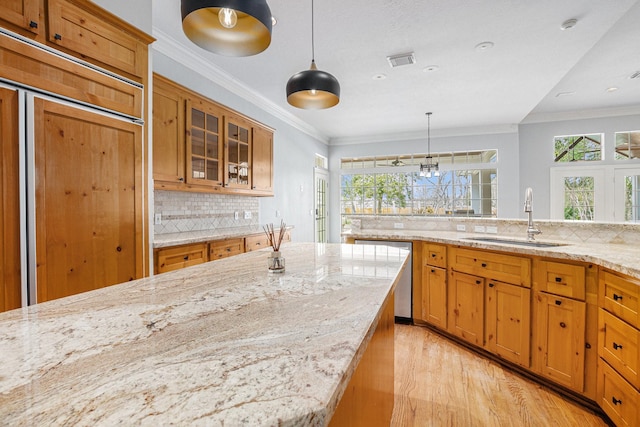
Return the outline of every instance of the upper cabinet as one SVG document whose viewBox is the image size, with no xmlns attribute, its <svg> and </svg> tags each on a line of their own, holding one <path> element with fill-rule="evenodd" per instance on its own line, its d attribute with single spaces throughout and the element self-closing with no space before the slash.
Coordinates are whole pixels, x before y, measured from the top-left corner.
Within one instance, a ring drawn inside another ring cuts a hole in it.
<svg viewBox="0 0 640 427">
<path fill-rule="evenodd" d="M 266 127 L 193 92 L 159 75 L 154 74 L 153 119 L 153 166 L 154 188 L 178 191 L 212 192 L 256 196 L 273 196 L 273 131 Z"/>
<path fill-rule="evenodd" d="M 39 34 L 41 26 L 38 0 L 3 0 L 0 4 L 0 20 L 4 23 L 11 29 L 17 30 L 21 32 L 25 31 L 34 34 Z"/>
</svg>

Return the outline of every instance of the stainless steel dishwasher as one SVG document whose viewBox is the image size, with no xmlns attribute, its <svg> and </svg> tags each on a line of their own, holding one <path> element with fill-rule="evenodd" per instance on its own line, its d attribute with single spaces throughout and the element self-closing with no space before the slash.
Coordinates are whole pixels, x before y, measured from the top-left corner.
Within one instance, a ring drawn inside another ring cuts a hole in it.
<svg viewBox="0 0 640 427">
<path fill-rule="evenodd" d="M 408 250 L 410 254 L 408 261 L 403 271 L 396 287 L 395 296 L 394 314 L 396 322 L 401 323 L 412 323 L 412 243 L 401 241 L 383 241 L 361 240 L 355 240 L 355 244 L 376 245 L 384 245 Z"/>
</svg>

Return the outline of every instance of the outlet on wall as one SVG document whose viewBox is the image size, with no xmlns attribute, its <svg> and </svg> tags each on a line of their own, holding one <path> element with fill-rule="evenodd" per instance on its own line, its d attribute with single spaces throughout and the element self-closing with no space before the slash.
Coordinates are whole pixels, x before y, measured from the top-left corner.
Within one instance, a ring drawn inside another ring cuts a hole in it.
<svg viewBox="0 0 640 427">
<path fill-rule="evenodd" d="M 474 228 L 474 232 L 479 233 L 485 233 L 485 226 L 480 226 L 476 225 Z"/>
<path fill-rule="evenodd" d="M 251 211 L 244 211 L 244 219 L 250 219 L 252 218 L 252 214 Z"/>
<path fill-rule="evenodd" d="M 239 219 L 239 213 L 240 212 L 236 211 L 234 213 L 234 219 L 237 220 Z"/>
<path fill-rule="evenodd" d="M 280 217 L 280 211 L 278 210 L 275 211 L 275 215 L 276 219 L 278 217 Z"/>
<path fill-rule="evenodd" d="M 162 221 L 162 215 L 161 213 L 157 213 L 155 214 L 154 223 L 156 225 L 161 225 Z"/>
</svg>

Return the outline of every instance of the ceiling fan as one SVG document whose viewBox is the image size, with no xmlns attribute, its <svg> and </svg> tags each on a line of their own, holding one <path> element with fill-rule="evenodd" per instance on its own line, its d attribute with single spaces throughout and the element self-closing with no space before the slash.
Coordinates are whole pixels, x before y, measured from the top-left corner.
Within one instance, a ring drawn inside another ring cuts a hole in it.
<svg viewBox="0 0 640 427">
<path fill-rule="evenodd" d="M 405 163 L 403 161 L 399 160 L 399 157 L 395 157 L 397 158 L 393 161 L 391 163 L 392 166 L 405 166 Z"/>
</svg>

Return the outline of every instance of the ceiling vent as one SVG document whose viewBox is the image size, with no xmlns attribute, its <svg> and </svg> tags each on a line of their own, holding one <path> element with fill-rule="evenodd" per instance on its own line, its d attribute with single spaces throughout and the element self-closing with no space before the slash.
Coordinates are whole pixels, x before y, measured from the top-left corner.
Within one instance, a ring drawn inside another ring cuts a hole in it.
<svg viewBox="0 0 640 427">
<path fill-rule="evenodd" d="M 390 56 L 387 56 L 387 60 L 392 68 L 401 66 L 410 65 L 416 63 L 415 56 L 413 52 L 409 52 L 411 53 L 398 54 Z"/>
<path fill-rule="evenodd" d="M 632 79 L 639 79 L 640 77 L 640 71 L 636 71 L 636 72 L 632 74 L 629 78 Z"/>
</svg>

